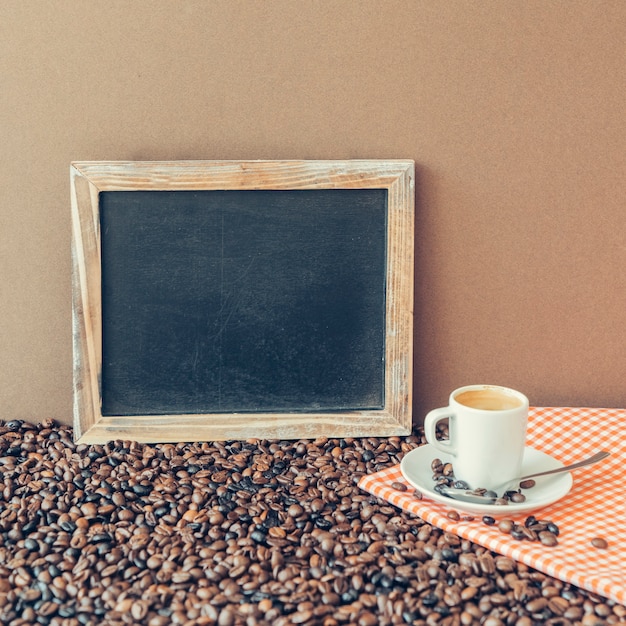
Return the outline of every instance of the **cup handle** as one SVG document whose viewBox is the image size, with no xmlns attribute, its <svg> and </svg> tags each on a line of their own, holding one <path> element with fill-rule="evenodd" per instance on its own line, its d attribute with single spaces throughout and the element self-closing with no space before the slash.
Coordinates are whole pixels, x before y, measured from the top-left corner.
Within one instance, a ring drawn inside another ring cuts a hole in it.
<svg viewBox="0 0 626 626">
<path fill-rule="evenodd" d="M 450 407 L 445 407 L 431 410 L 426 416 L 424 422 L 424 432 L 427 442 L 444 453 L 454 456 L 456 455 L 456 448 L 452 442 L 438 439 L 436 435 L 436 427 L 439 422 L 446 418 L 453 419 L 454 417 Z"/>
</svg>

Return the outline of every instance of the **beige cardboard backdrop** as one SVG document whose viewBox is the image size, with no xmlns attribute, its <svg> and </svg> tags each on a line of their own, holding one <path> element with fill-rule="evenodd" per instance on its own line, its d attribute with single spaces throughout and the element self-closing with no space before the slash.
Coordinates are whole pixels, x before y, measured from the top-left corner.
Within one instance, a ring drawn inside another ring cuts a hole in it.
<svg viewBox="0 0 626 626">
<path fill-rule="evenodd" d="M 626 3 L 619 0 L 475 1 L 401 0 L 143 0 L 139 1 L 1 0 L 0 11 L 0 419 L 56 419 L 71 424 L 71 341 L 69 163 L 73 160 L 284 159 L 413 158 L 417 164 L 415 367 L 415 420 L 421 420 L 426 410 L 444 403 L 450 389 L 466 383 L 490 382 L 514 386 L 527 393 L 533 404 L 624 406 L 626 393 Z"/>
</svg>

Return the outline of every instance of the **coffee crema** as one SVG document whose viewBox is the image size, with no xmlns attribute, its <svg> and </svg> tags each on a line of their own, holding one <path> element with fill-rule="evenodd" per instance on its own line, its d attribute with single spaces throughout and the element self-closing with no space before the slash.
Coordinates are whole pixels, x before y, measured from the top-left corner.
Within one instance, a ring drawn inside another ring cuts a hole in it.
<svg viewBox="0 0 626 626">
<path fill-rule="evenodd" d="M 520 408 L 523 404 L 522 400 L 515 396 L 509 395 L 497 389 L 485 388 L 487 389 L 475 389 L 462 392 L 455 396 L 455 401 L 464 406 L 481 410 L 499 411 Z"/>
</svg>

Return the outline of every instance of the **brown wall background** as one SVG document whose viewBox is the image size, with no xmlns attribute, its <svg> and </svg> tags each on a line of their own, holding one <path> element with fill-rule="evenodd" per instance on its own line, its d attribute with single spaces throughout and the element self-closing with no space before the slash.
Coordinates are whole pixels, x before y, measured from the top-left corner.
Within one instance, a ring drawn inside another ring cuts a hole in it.
<svg viewBox="0 0 626 626">
<path fill-rule="evenodd" d="M 626 3 L 619 0 L 442 1 L 438 0 L 143 0 L 139 1 L 1 0 L 0 13 L 0 419 L 56 419 L 71 424 L 71 342 L 69 164 L 72 160 L 291 159 L 410 158 L 417 162 L 415 366 L 415 419 L 421 420 L 426 410 L 444 404 L 451 388 L 473 382 L 504 384 L 524 390 L 535 405 L 624 406 L 626 391 L 626 45 Z"/>
</svg>

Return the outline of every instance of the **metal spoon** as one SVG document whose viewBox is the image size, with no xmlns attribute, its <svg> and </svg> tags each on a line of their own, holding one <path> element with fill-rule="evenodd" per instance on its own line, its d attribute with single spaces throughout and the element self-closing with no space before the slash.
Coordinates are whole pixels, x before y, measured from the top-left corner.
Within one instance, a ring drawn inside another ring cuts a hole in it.
<svg viewBox="0 0 626 626">
<path fill-rule="evenodd" d="M 498 490 L 493 490 L 484 495 L 479 494 L 471 490 L 440 486 L 438 492 L 451 498 L 468 502 L 480 504 L 493 504 L 498 498 L 497 494 L 491 495 Z M 606 451 L 601 451 L 586 459 L 569 465 L 553 469 L 526 475 L 513 480 L 506 483 L 507 486 L 514 482 L 521 482 L 528 479 L 537 477 L 571 471 L 586 466 L 593 464 L 611 455 Z"/>
</svg>

